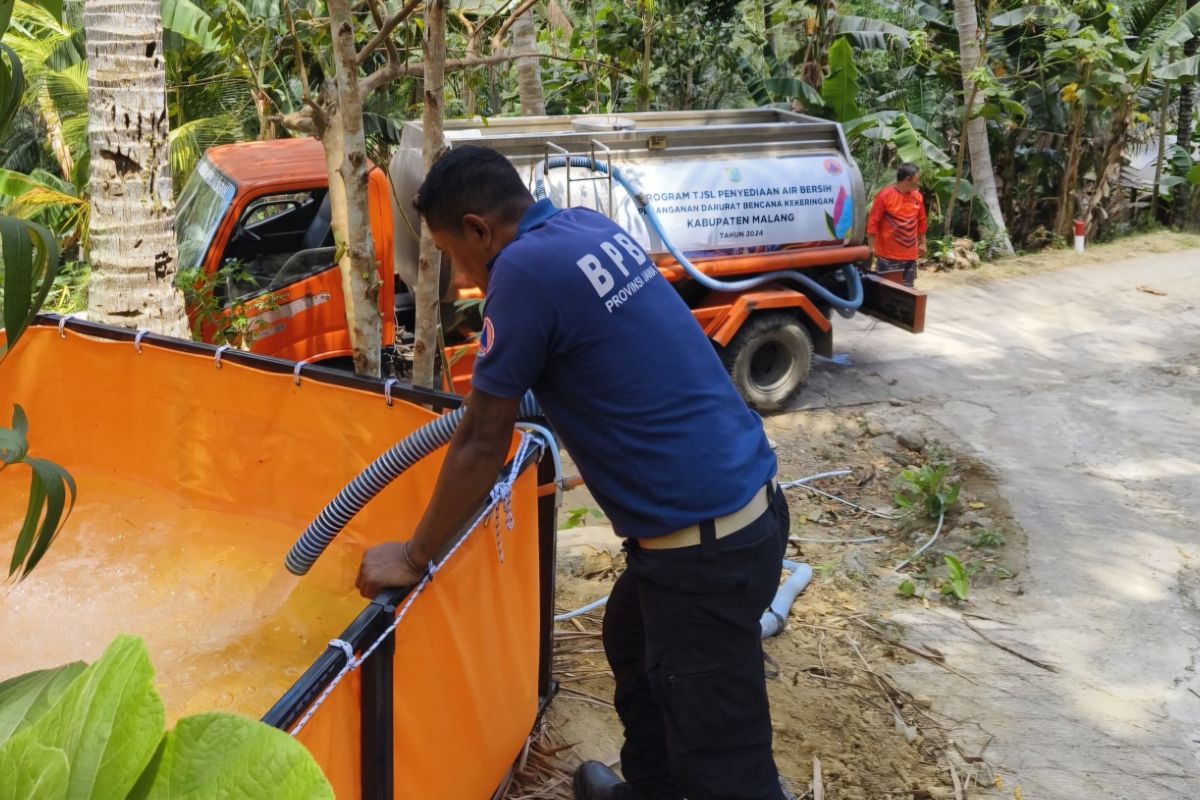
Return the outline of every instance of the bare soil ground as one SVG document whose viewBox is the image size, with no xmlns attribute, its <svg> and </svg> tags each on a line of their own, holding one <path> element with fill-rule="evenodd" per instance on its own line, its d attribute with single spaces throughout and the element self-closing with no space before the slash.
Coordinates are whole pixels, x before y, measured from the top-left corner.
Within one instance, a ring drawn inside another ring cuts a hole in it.
<svg viewBox="0 0 1200 800">
<path fill-rule="evenodd" d="M 931 291 L 942 288 L 963 285 L 978 285 L 1002 278 L 1012 278 L 1084 265 L 1136 259 L 1162 254 L 1180 252 L 1200 247 L 1200 234 L 1160 231 L 1121 238 L 1112 242 L 1087 247 L 1084 253 L 1080 254 L 1069 248 L 1049 249 L 984 263 L 978 269 L 940 272 L 921 270 L 919 282 L 920 288 Z"/>
<path fill-rule="evenodd" d="M 954 672 L 940 653 L 907 647 L 888 615 L 899 606 L 924 603 L 957 615 L 959 602 L 939 591 L 949 576 L 942 554 L 953 553 L 971 574 L 969 592 L 1019 592 L 1023 540 L 983 465 L 958 458 L 939 442 L 938 431 L 916 427 L 903 408 L 884 404 L 839 412 L 820 410 L 778 415 L 767 420 L 768 433 L 777 445 L 781 482 L 835 469 L 851 469 L 851 475 L 816 482 L 813 486 L 859 505 L 863 511 L 801 488 L 788 490 L 792 519 L 790 557 L 814 566 L 814 581 L 795 604 L 785 632 L 765 643 L 777 762 L 797 797 L 812 797 L 817 762 L 823 796 L 829 800 L 869 800 L 955 797 L 955 781 L 962 788 L 994 780 L 986 764 L 972 753 L 957 753 L 935 708 L 936 685 L 918 696 L 902 690 L 888 676 L 892 668 L 920 658 Z M 549 713 L 544 732 L 510 798 L 568 798 L 570 766 L 585 758 L 617 764 L 622 729 L 610 702 L 613 686 L 599 638 L 600 611 L 558 625 L 557 677 L 562 688 Z M 559 610 L 571 610 L 606 595 L 623 565 L 613 534 L 600 525 L 582 531 L 567 529 L 562 534 L 558 596 Z M 946 464 L 950 482 L 962 484 L 962 493 L 936 544 L 902 574 L 893 571 L 933 534 L 934 521 L 918 514 L 901 516 L 893 498 L 903 470 L 925 464 Z M 567 494 L 561 515 L 564 528 L 581 519 L 594 524 L 594 502 L 582 489 Z M 918 596 L 904 597 L 897 589 L 907 579 Z"/>
</svg>

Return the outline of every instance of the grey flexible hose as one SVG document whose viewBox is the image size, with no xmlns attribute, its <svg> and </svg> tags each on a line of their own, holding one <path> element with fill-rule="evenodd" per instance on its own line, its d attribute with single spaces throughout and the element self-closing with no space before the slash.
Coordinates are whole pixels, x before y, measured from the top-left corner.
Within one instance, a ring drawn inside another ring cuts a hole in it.
<svg viewBox="0 0 1200 800">
<path fill-rule="evenodd" d="M 419 428 L 382 454 L 341 490 L 308 526 L 287 554 L 285 564 L 288 571 L 297 576 L 305 575 L 319 557 L 356 514 L 387 486 L 415 464 L 439 448 L 449 443 L 466 409 L 461 407 Z M 540 416 L 540 409 L 531 394 L 526 394 L 518 408 L 518 419 L 530 419 Z"/>
<path fill-rule="evenodd" d="M 736 281 L 716 279 L 701 271 L 671 241 L 647 196 L 626 178 L 619 168 L 612 167 L 611 176 L 628 194 L 651 229 L 657 234 L 669 253 L 693 280 L 712 291 L 723 292 L 745 291 L 773 282 L 787 280 L 806 288 L 844 317 L 852 317 L 862 304 L 864 295 L 861 278 L 854 264 L 844 264 L 839 267 L 847 286 L 850 297 L 841 297 L 798 270 L 779 270 Z M 548 197 L 545 170 L 569 166 L 584 168 L 607 175 L 609 169 L 607 165 L 585 156 L 561 157 L 550 158 L 537 164 L 534 177 L 534 196 L 538 200 Z"/>
</svg>

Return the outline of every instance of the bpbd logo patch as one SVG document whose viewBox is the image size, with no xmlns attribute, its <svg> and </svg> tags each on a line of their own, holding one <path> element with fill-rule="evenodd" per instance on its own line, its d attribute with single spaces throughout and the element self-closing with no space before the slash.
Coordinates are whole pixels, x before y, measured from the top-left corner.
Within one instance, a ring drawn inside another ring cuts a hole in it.
<svg viewBox="0 0 1200 800">
<path fill-rule="evenodd" d="M 494 342 L 494 328 L 490 317 L 485 317 L 483 323 L 482 329 L 479 335 L 478 342 L 478 357 L 484 357 L 490 350 Z"/>
</svg>

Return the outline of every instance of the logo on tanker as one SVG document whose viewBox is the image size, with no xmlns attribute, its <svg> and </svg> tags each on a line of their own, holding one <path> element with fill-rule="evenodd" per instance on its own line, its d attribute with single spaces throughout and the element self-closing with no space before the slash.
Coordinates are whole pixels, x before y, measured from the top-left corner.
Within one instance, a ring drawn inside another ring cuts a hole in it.
<svg viewBox="0 0 1200 800">
<path fill-rule="evenodd" d="M 478 342 L 478 357 L 484 357 L 490 350 L 494 342 L 494 329 L 493 324 L 489 317 L 485 317 L 483 323 L 482 329 L 479 335 Z"/>
<path fill-rule="evenodd" d="M 843 167 L 840 161 L 834 158 L 826 158 L 823 163 L 824 168 L 827 173 L 833 175 L 840 175 L 843 171 Z"/>
<path fill-rule="evenodd" d="M 832 237 L 837 240 L 845 240 L 850 231 L 853 220 L 853 200 L 843 185 L 839 190 L 834 203 L 833 213 L 825 212 L 825 218 L 827 229 Z"/>
<path fill-rule="evenodd" d="M 731 167 L 726 169 L 728 179 L 734 183 L 739 183 L 742 179 L 742 175 L 740 169 L 736 167 Z"/>
</svg>

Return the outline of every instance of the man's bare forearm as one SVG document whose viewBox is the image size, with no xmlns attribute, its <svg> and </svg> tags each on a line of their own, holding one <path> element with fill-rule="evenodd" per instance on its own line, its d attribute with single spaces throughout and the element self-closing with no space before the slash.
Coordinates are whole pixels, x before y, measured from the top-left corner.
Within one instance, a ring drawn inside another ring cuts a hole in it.
<svg viewBox="0 0 1200 800">
<path fill-rule="evenodd" d="M 462 529 L 478 511 L 495 482 L 511 443 L 512 430 L 516 409 L 515 400 L 510 408 L 479 408 L 483 404 L 477 401 L 468 410 L 453 439 L 445 459 L 431 500 L 413 535 L 409 548 L 412 558 L 422 565 L 437 557 L 444 551 L 451 537 Z M 501 419 L 482 417 L 500 413 Z M 508 401 L 501 401 L 500 406 L 509 406 Z"/>
</svg>

